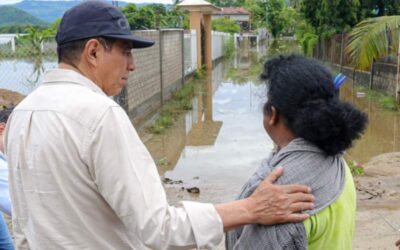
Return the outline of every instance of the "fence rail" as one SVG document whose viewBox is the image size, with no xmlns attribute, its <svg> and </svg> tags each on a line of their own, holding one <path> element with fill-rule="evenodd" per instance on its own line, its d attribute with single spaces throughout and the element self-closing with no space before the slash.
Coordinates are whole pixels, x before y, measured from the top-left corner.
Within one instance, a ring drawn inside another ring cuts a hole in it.
<svg viewBox="0 0 400 250">
<path fill-rule="evenodd" d="M 396 57 L 392 52 L 388 51 L 388 56 L 378 61 L 375 61 L 367 71 L 355 68 L 355 63 L 351 61 L 349 55 L 345 49 L 349 41 L 349 35 L 345 33 L 334 35 L 332 38 L 324 40 L 319 40 L 313 51 L 313 57 L 319 60 L 332 63 L 338 71 L 340 71 L 344 73 L 361 84 L 367 86 L 372 89 L 382 91 L 391 96 L 396 96 L 396 92 L 397 64 Z"/>
<path fill-rule="evenodd" d="M 197 68 L 197 33 L 193 30 L 186 31 L 179 29 L 167 29 L 163 30 L 156 30 L 134 31 L 135 34 L 154 40 L 156 45 L 146 49 L 134 50 L 133 53 L 136 69 L 130 76 L 126 87 L 116 99 L 134 120 L 144 116 L 161 105 L 170 95 L 176 89 L 182 85 L 186 76 L 193 73 Z M 0 37 L 0 88 L 26 95 L 38 87 L 45 71 L 57 67 L 56 43 L 54 38 L 38 43 L 28 36 L 8 34 Z M 214 61 L 223 56 L 225 43 L 231 35 L 219 32 L 212 32 L 212 57 Z"/>
</svg>

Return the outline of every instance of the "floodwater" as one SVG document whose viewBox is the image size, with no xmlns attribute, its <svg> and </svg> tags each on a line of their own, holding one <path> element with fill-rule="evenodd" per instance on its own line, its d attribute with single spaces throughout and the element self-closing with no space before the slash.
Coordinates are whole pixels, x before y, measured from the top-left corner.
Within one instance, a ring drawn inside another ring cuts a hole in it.
<svg viewBox="0 0 400 250">
<path fill-rule="evenodd" d="M 232 200 L 245 182 L 258 167 L 262 160 L 266 158 L 273 148 L 273 143 L 266 133 L 263 127 L 262 106 L 266 100 L 266 88 L 257 80 L 261 67 L 267 53 L 266 49 L 258 48 L 252 50 L 243 50 L 231 60 L 218 64 L 206 78 L 205 91 L 197 96 L 193 101 L 193 110 L 180 118 L 174 126 L 165 135 L 157 136 L 141 135 L 146 145 L 159 167 L 159 171 L 162 176 L 176 182 L 171 184 L 165 184 L 168 198 L 171 204 L 176 204 L 181 200 L 192 200 L 216 203 Z M 201 193 L 191 194 L 185 188 L 198 187 Z M 280 45 L 272 48 L 274 52 L 283 50 L 288 47 Z"/>
<path fill-rule="evenodd" d="M 194 109 L 178 119 L 175 125 L 164 135 L 151 135 L 141 132 L 142 138 L 157 164 L 161 177 L 171 179 L 165 186 L 170 203 L 176 205 L 182 200 L 190 200 L 217 203 L 233 200 L 245 182 L 258 167 L 263 159 L 267 157 L 273 147 L 273 143 L 264 130 L 262 123 L 262 106 L 266 100 L 266 91 L 263 85 L 258 80 L 258 76 L 261 70 L 262 63 L 269 55 L 294 51 L 299 52 L 299 47 L 291 41 L 278 43 L 272 44 L 268 50 L 260 48 L 256 50 L 243 50 L 231 60 L 220 63 L 208 74 L 206 78 L 204 91 L 193 100 Z M 400 151 L 400 112 L 385 111 L 378 108 L 368 97 L 358 99 L 350 81 L 342 87 L 341 96 L 345 100 L 353 103 L 368 114 L 370 122 L 366 134 L 345 154 L 346 160 L 366 163 L 371 157 L 387 152 Z M 186 188 L 198 187 L 201 193 L 189 193 Z"/>
<path fill-rule="evenodd" d="M 362 138 L 355 142 L 353 147 L 347 152 L 346 157 L 347 161 L 355 161 L 362 164 L 366 163 L 373 157 L 384 153 L 395 152 L 400 152 L 400 112 L 392 111 L 379 108 L 376 102 L 372 101 L 367 92 L 364 97 L 356 97 L 358 96 L 363 96 L 358 93 L 351 80 L 348 80 L 341 88 L 341 98 L 354 104 L 368 115 L 369 123 L 367 128 Z"/>
<path fill-rule="evenodd" d="M 43 72 L 47 70 L 52 69 L 57 67 L 57 62 L 54 60 L 44 60 L 39 58 L 36 60 L 28 60 L 14 59 L 0 60 L 0 89 L 5 89 L 21 93 L 21 94 L 26 95 L 33 91 L 38 86 L 41 81 L 43 76 Z"/>
</svg>

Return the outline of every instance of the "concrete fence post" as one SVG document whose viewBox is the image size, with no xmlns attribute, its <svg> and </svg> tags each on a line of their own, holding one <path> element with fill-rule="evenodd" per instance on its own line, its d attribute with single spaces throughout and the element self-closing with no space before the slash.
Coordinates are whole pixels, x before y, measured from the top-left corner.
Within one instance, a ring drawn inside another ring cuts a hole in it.
<svg viewBox="0 0 400 250">
<path fill-rule="evenodd" d="M 400 30 L 398 34 L 399 40 L 399 41 L 397 53 L 397 59 L 396 76 L 396 94 L 395 92 L 396 99 L 396 103 L 399 104 L 400 104 Z"/>
<path fill-rule="evenodd" d="M 181 60 L 182 68 L 181 85 L 183 86 L 185 82 L 185 66 L 184 47 L 185 43 L 184 45 L 184 31 L 183 29 L 180 31 L 181 35 Z"/>
<path fill-rule="evenodd" d="M 12 37 L 11 42 L 11 48 L 13 53 L 14 53 L 16 49 L 15 48 L 15 37 Z"/>
<path fill-rule="evenodd" d="M 158 30 L 159 34 L 159 48 L 160 66 L 160 89 L 161 105 L 165 104 L 164 103 L 164 93 L 163 72 L 162 63 L 163 65 L 163 32 L 162 30 Z"/>
<path fill-rule="evenodd" d="M 369 89 L 371 89 L 372 91 L 373 87 L 374 76 L 375 66 L 375 62 L 373 61 L 371 65 L 370 80 L 369 85 Z"/>
<path fill-rule="evenodd" d="M 340 71 L 341 73 L 343 69 L 343 65 L 344 49 L 344 32 L 342 32 L 341 35 L 341 43 L 340 58 Z"/>
</svg>

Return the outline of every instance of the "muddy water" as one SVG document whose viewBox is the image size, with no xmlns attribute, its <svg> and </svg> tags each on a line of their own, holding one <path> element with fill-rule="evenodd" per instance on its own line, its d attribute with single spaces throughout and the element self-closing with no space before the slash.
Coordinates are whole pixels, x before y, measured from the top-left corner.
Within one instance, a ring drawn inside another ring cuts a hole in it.
<svg viewBox="0 0 400 250">
<path fill-rule="evenodd" d="M 357 97 L 357 91 L 354 87 L 352 82 L 348 80 L 341 89 L 341 98 L 354 104 L 366 113 L 368 114 L 369 124 L 362 138 L 355 142 L 353 148 L 348 151 L 345 158 L 349 161 L 356 161 L 363 164 L 370 160 L 373 157 L 384 153 L 400 151 L 400 112 L 386 110 L 379 108 L 377 104 L 369 98 L 368 94 L 367 92 L 365 97 Z"/>
<path fill-rule="evenodd" d="M 217 203 L 232 200 L 246 181 L 270 152 L 273 147 L 273 143 L 264 130 L 262 123 L 262 106 L 265 101 L 265 88 L 258 80 L 258 75 L 261 69 L 261 62 L 265 60 L 268 55 L 291 51 L 298 51 L 298 46 L 291 42 L 272 44 L 268 50 L 245 50 L 230 60 L 219 64 L 206 77 L 203 90 L 193 100 L 194 109 L 178 119 L 172 128 L 164 135 L 150 135 L 145 133 L 141 134 L 142 138 L 156 162 L 161 176 L 172 180 L 164 185 L 170 202 L 175 205 L 182 200 L 191 200 Z M 341 98 L 353 103 L 368 114 L 370 122 L 365 135 L 355 143 L 354 147 L 346 153 L 346 159 L 350 161 L 354 160 L 363 164 L 374 156 L 387 152 L 400 151 L 400 113 L 381 110 L 367 97 L 358 98 L 349 80 L 341 89 Z M 189 193 L 186 188 L 198 187 L 201 193 Z"/>
<path fill-rule="evenodd" d="M 220 63 L 206 79 L 204 91 L 193 100 L 193 110 L 180 118 L 174 126 L 165 135 L 159 136 L 142 135 L 146 145 L 159 166 L 159 174 L 176 182 L 171 184 L 165 184 L 169 201 L 174 204 L 183 199 L 188 200 L 207 201 L 217 203 L 230 200 L 239 192 L 241 187 L 273 148 L 273 143 L 264 130 L 262 123 L 262 105 L 265 100 L 265 88 L 257 81 L 260 68 L 257 64 L 267 54 L 265 50 L 252 51 L 246 50 L 229 61 Z M 198 187 L 201 193 L 190 194 L 185 188 Z"/>
</svg>

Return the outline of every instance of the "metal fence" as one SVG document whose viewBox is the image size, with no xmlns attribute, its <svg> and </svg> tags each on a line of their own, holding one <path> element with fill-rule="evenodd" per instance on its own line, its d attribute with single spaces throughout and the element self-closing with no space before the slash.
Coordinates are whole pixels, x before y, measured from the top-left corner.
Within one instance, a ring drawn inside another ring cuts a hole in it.
<svg viewBox="0 0 400 250">
<path fill-rule="evenodd" d="M 322 61 L 329 62 L 333 64 L 335 68 L 344 73 L 360 84 L 367 86 L 371 89 L 379 90 L 396 97 L 397 57 L 393 51 L 388 51 L 387 56 L 372 63 L 369 69 L 365 70 L 361 70 L 355 67 L 355 62 L 351 61 L 349 55 L 345 49 L 349 39 L 349 35 L 345 33 L 335 35 L 329 39 L 319 40 L 314 48 L 313 57 Z"/>
<path fill-rule="evenodd" d="M 161 86 L 165 86 L 168 88 L 165 93 L 165 97 L 168 97 L 167 93 L 173 90 L 172 86 L 178 81 L 177 75 L 187 76 L 193 73 L 197 68 L 197 39 L 195 30 L 149 30 L 145 31 L 135 31 L 145 36 L 149 36 L 150 39 L 157 41 L 153 49 L 134 51 L 135 60 L 141 68 L 132 74 L 130 78 L 129 85 L 136 85 L 128 89 L 135 89 L 134 93 L 141 97 L 147 97 L 151 99 Z M 35 40 L 35 37 L 25 34 L 2 34 L 0 37 L 0 103 L 4 98 L 4 93 L 9 96 L 15 92 L 23 96 L 27 95 L 40 85 L 45 71 L 52 69 L 57 67 L 56 43 L 54 38 L 39 42 Z M 224 46 L 231 35 L 218 32 L 212 32 L 212 56 L 213 60 L 217 59 L 223 56 L 224 50 Z M 158 69 L 154 69 L 155 65 L 159 65 Z M 133 91 L 125 91 L 126 95 Z M 143 75 L 151 72 L 151 75 Z M 161 78 L 162 84 L 159 83 Z M 166 62 L 167 59 L 171 61 Z"/>
<path fill-rule="evenodd" d="M 39 42 L 36 41 L 28 36 L 22 35 L 4 34 L 0 36 L 0 89 L 5 89 L 27 95 L 35 88 L 41 80 L 44 71 L 57 67 L 56 44 L 54 38 Z"/>
</svg>

